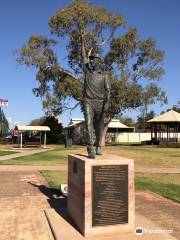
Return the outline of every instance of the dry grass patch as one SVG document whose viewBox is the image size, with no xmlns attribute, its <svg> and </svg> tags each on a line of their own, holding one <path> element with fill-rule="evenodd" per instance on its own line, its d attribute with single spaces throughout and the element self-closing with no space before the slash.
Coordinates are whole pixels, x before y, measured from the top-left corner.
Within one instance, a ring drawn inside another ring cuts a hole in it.
<svg viewBox="0 0 180 240">
<path fill-rule="evenodd" d="M 180 149 L 162 148 L 152 147 L 148 147 L 124 146 L 113 146 L 111 147 L 107 147 L 105 148 L 105 152 L 109 154 L 113 154 L 125 157 L 134 159 L 135 161 L 135 165 L 145 167 L 145 166 L 152 167 L 169 167 L 173 168 L 180 167 Z"/>
</svg>

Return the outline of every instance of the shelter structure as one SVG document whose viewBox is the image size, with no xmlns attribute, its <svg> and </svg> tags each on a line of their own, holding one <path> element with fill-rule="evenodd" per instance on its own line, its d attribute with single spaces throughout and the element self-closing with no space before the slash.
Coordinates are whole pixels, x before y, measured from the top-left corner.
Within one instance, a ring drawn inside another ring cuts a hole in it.
<svg viewBox="0 0 180 240">
<path fill-rule="evenodd" d="M 177 112 L 173 110 L 171 110 L 169 111 L 164 113 L 148 121 L 147 122 L 151 124 L 151 140 L 155 142 L 167 141 L 170 142 L 179 142 L 180 140 L 180 133 L 179 135 L 180 129 L 180 113 Z"/>
<path fill-rule="evenodd" d="M 41 145 L 41 141 L 42 131 L 44 134 L 44 147 L 46 147 L 46 132 L 50 131 L 50 128 L 47 126 L 28 126 L 16 125 L 14 130 L 19 132 L 20 139 L 19 144 L 20 144 L 20 148 L 24 147 L 23 146 L 23 134 L 27 133 L 40 132 L 39 140 L 39 144 Z M 31 142 L 24 141 L 25 144 Z"/>
</svg>

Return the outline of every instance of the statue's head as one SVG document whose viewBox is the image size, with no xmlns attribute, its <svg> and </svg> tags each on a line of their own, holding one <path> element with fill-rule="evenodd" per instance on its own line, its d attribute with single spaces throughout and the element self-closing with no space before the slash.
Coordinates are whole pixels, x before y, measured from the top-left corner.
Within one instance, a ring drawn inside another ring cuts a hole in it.
<svg viewBox="0 0 180 240">
<path fill-rule="evenodd" d="M 93 69 L 93 70 L 100 71 L 102 70 L 103 61 L 99 54 L 93 54 L 95 55 L 91 55 L 89 56 L 90 64 Z"/>
</svg>

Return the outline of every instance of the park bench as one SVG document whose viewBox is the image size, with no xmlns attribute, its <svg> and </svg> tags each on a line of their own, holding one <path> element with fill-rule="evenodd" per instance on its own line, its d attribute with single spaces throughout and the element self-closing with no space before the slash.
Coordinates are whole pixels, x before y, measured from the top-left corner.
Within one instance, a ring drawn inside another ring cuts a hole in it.
<svg viewBox="0 0 180 240">
<path fill-rule="evenodd" d="M 25 141 L 24 144 L 25 147 L 32 146 L 30 147 L 35 146 L 41 146 L 41 143 L 36 141 Z"/>
</svg>

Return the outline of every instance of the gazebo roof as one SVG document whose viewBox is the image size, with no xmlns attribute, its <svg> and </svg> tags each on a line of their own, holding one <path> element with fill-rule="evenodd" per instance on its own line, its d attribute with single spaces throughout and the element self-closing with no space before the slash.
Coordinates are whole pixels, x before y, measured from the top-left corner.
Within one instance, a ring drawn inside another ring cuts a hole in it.
<svg viewBox="0 0 180 240">
<path fill-rule="evenodd" d="M 180 122 L 180 113 L 177 112 L 173 110 L 171 110 L 169 111 L 164 113 L 159 116 L 156 117 L 146 122 L 154 123 L 153 122 L 155 123 L 156 122 Z"/>
<path fill-rule="evenodd" d="M 16 125 L 15 128 L 15 130 L 24 131 L 50 131 L 50 128 L 47 126 L 28 126 Z"/>
</svg>

